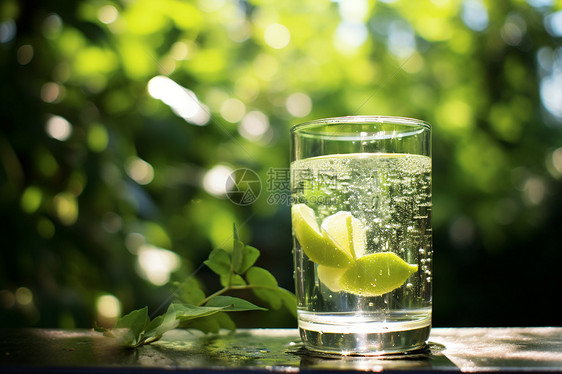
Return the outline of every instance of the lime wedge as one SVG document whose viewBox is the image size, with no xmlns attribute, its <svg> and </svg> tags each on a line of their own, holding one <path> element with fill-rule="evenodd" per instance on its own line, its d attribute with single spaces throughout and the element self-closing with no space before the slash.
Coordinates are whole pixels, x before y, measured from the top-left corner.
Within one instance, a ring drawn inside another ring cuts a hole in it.
<svg viewBox="0 0 562 374">
<path fill-rule="evenodd" d="M 352 256 L 345 250 L 327 236 L 322 234 L 318 225 L 314 211 L 305 204 L 297 204 L 292 207 L 292 223 L 295 236 L 307 256 L 314 262 L 321 265 L 340 268 L 349 267 L 353 261 Z"/>
<path fill-rule="evenodd" d="M 407 279 L 407 278 L 418 270 L 418 266 L 409 264 L 392 252 L 383 252 L 366 255 L 358 259 L 353 265 L 349 267 L 341 277 L 339 284 L 344 291 L 363 296 L 379 296 L 387 293 L 401 286 Z"/>
<path fill-rule="evenodd" d="M 352 216 L 350 212 L 344 211 L 340 211 L 324 219 L 321 228 L 323 235 L 326 236 L 337 245 L 344 249 L 347 252 L 355 259 L 362 256 L 365 252 L 366 242 L 366 231 L 364 226 L 360 220 Z"/>
<path fill-rule="evenodd" d="M 343 291 L 343 289 L 340 284 L 341 278 L 347 269 L 345 268 L 338 268 L 330 267 L 322 265 L 318 265 L 317 270 L 317 274 L 318 278 L 330 291 L 334 292 L 338 292 Z"/>
</svg>

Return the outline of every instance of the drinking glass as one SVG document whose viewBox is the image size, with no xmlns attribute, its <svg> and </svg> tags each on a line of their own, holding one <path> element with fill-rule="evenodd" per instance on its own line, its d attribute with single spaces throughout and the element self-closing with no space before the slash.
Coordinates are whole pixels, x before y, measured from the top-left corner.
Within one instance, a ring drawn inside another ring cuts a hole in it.
<svg viewBox="0 0 562 374">
<path fill-rule="evenodd" d="M 431 157 L 431 129 L 429 124 L 417 119 L 380 116 L 349 116 L 323 119 L 295 125 L 291 130 L 291 201 L 294 263 L 299 332 L 306 348 L 313 351 L 344 355 L 378 355 L 402 353 L 425 347 L 431 328 L 432 298 Z"/>
</svg>

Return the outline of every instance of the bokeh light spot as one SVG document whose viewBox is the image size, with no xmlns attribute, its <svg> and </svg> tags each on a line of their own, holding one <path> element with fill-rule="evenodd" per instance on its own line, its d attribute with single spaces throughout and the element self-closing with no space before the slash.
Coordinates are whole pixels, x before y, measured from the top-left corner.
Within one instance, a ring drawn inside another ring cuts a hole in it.
<svg viewBox="0 0 562 374">
<path fill-rule="evenodd" d="M 31 62 L 33 58 L 34 54 L 34 50 L 32 46 L 28 44 L 27 44 L 20 46 L 17 51 L 17 59 L 19 64 L 21 65 L 25 65 Z"/>
<path fill-rule="evenodd" d="M 268 81 L 272 79 L 274 75 L 278 72 L 279 64 L 277 60 L 273 56 L 266 54 L 260 54 L 254 59 L 253 64 L 255 74 L 260 78 L 266 81 Z"/>
<path fill-rule="evenodd" d="M 489 22 L 487 10 L 482 0 L 464 0 L 462 7 L 462 14 L 461 16 L 464 23 L 471 29 L 475 31 L 484 31 L 487 27 Z"/>
<path fill-rule="evenodd" d="M 32 292 L 29 288 L 25 287 L 19 287 L 15 292 L 15 299 L 16 303 L 23 306 L 27 306 L 32 304 L 33 302 L 33 294 Z"/>
<path fill-rule="evenodd" d="M 36 211 L 40 207 L 42 200 L 42 192 L 40 188 L 36 186 L 30 186 L 26 188 L 21 197 L 21 201 L 20 202 L 22 210 L 27 213 L 32 213 Z"/>
<path fill-rule="evenodd" d="M 106 5 L 101 7 L 98 11 L 98 18 L 102 23 L 106 24 L 110 24 L 114 22 L 118 19 L 119 15 L 119 13 L 117 9 L 112 5 Z"/>
<path fill-rule="evenodd" d="M 79 210 L 77 201 L 74 195 L 70 193 L 66 192 L 62 192 L 53 197 L 53 204 L 55 212 L 62 224 L 69 226 L 75 223 L 79 215 Z"/>
<path fill-rule="evenodd" d="M 289 44 L 291 37 L 290 32 L 286 26 L 276 23 L 268 25 L 264 33 L 264 37 L 266 44 L 275 49 L 281 49 L 285 47 Z"/>
<path fill-rule="evenodd" d="M 546 186 L 543 179 L 537 176 L 531 176 L 525 180 L 523 187 L 523 200 L 529 205 L 539 205 L 543 200 L 547 191 Z"/>
<path fill-rule="evenodd" d="M 209 193 L 215 196 L 220 197 L 224 197 L 229 189 L 230 191 L 230 186 L 228 186 L 229 177 L 233 171 L 230 167 L 223 165 L 217 165 L 212 168 L 206 172 L 203 178 L 203 188 Z"/>
<path fill-rule="evenodd" d="M 562 37 L 562 10 L 554 13 L 547 15 L 544 20 L 546 30 L 551 36 L 556 37 Z"/>
<path fill-rule="evenodd" d="M 54 103 L 59 102 L 64 95 L 64 88 L 58 84 L 54 82 L 48 82 L 42 86 L 40 95 L 42 100 L 47 103 Z"/>
<path fill-rule="evenodd" d="M 7 43 L 14 39 L 16 35 L 17 29 L 16 23 L 12 19 L 8 19 L 1 22 L 0 23 L 0 43 Z"/>
<path fill-rule="evenodd" d="M 3 290 L 0 290 L 0 307 L 4 309 L 9 309 L 15 306 L 16 302 L 15 296 L 14 293 L 9 290 L 5 289 L 1 289 Z"/>
<path fill-rule="evenodd" d="M 210 116 L 208 109 L 200 102 L 195 94 L 190 90 L 183 87 L 167 77 L 163 76 L 156 76 L 149 81 L 147 88 L 149 93 L 152 97 L 160 100 L 169 106 L 175 114 L 184 119 L 186 122 L 197 125 L 204 125 L 208 123 Z"/>
<path fill-rule="evenodd" d="M 99 316 L 106 318 L 112 318 L 110 319 L 117 318 L 121 313 L 121 304 L 119 300 L 115 296 L 111 295 L 101 295 L 96 301 L 96 309 Z"/>
<path fill-rule="evenodd" d="M 39 219 L 37 223 L 37 233 L 43 238 L 47 239 L 51 239 L 54 235 L 56 231 L 55 226 L 52 221 L 48 219 L 43 217 L 44 218 Z"/>
<path fill-rule="evenodd" d="M 126 164 L 126 169 L 127 175 L 137 183 L 141 185 L 145 185 L 150 183 L 154 177 L 154 170 L 151 164 L 139 158 L 133 158 Z"/>
<path fill-rule="evenodd" d="M 246 108 L 243 102 L 237 99 L 233 98 L 229 98 L 223 102 L 220 109 L 220 113 L 223 118 L 229 122 L 234 123 L 238 122 L 242 119 L 246 112 Z"/>
<path fill-rule="evenodd" d="M 306 116 L 311 112 L 312 108 L 312 101 L 307 94 L 298 92 L 291 95 L 287 98 L 286 103 L 286 107 L 288 112 L 292 115 L 296 117 L 302 117 Z"/>
<path fill-rule="evenodd" d="M 547 167 L 551 175 L 557 179 L 562 178 L 562 147 L 555 149 L 550 155 L 550 156 L 547 160 Z"/>
<path fill-rule="evenodd" d="M 553 115 L 562 120 L 562 69 L 559 71 L 555 71 L 550 75 L 543 78 L 540 83 L 540 94 L 542 102 L 545 108 Z"/>
<path fill-rule="evenodd" d="M 335 47 L 341 52 L 343 53 L 352 51 L 364 44 L 368 37 L 368 31 L 366 27 L 363 23 L 343 21 L 337 26 L 334 42 Z"/>
<path fill-rule="evenodd" d="M 43 35 L 47 38 L 52 39 L 58 35 L 62 30 L 63 23 L 61 17 L 54 13 L 47 16 L 43 21 L 42 25 L 42 29 Z"/>
<path fill-rule="evenodd" d="M 338 0 L 338 11 L 342 19 L 346 21 L 353 22 L 361 22 L 365 21 L 369 14 L 368 9 L 368 4 L 367 0 Z"/>
<path fill-rule="evenodd" d="M 270 130 L 270 126 L 268 118 L 265 114 L 259 111 L 252 111 L 246 114 L 240 123 L 238 129 L 240 135 L 249 140 L 254 141 L 258 141 L 262 139 Z"/>
<path fill-rule="evenodd" d="M 148 244 L 144 244 L 139 248 L 137 262 L 138 260 L 139 274 L 153 284 L 159 286 L 166 284 L 169 280 L 172 272 L 173 272 L 179 268 L 181 263 L 180 258 L 177 254 L 171 251 Z"/>
<path fill-rule="evenodd" d="M 87 137 L 87 143 L 90 150 L 97 153 L 102 152 L 107 148 L 109 141 L 109 137 L 108 133 L 106 129 L 103 125 L 99 124 L 92 124 L 88 130 Z"/>
<path fill-rule="evenodd" d="M 60 141 L 65 141 L 71 136 L 72 132 L 72 126 L 69 121 L 62 117 L 57 115 L 53 115 L 47 120 L 46 127 L 46 131 L 49 136 Z"/>
</svg>

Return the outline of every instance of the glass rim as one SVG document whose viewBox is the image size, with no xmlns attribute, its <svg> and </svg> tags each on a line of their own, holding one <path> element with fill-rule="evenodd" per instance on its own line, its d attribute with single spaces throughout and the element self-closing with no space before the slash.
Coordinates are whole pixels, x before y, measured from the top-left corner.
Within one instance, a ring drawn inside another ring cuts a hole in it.
<svg viewBox="0 0 562 374">
<path fill-rule="evenodd" d="M 293 125 L 290 129 L 291 133 L 299 132 L 308 129 L 312 129 L 329 125 L 336 125 L 340 124 L 345 125 L 351 125 L 378 124 L 376 123 L 385 124 L 393 124 L 416 127 L 422 127 L 428 130 L 431 130 L 431 125 L 427 122 L 416 118 L 396 116 L 372 115 L 353 115 L 349 116 L 345 116 L 324 118 L 309 121 Z"/>
</svg>

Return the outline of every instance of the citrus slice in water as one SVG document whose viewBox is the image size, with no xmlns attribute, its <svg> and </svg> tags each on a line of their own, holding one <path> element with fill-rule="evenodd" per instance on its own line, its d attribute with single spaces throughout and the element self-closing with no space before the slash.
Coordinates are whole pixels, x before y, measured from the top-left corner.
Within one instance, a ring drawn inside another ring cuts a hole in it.
<svg viewBox="0 0 562 374">
<path fill-rule="evenodd" d="M 330 291 L 335 292 L 339 292 L 344 290 L 340 284 L 340 280 L 347 269 L 345 268 L 338 268 L 330 267 L 322 265 L 317 265 L 317 275 L 320 282 L 324 284 Z"/>
<path fill-rule="evenodd" d="M 409 264 L 392 252 L 383 252 L 381 253 L 375 253 L 363 256 L 350 266 L 340 278 L 339 285 L 344 291 L 363 296 L 379 296 L 387 293 L 401 286 L 407 279 L 407 278 L 418 270 L 418 266 Z"/>
<path fill-rule="evenodd" d="M 362 256 L 365 252 L 366 242 L 366 233 L 365 228 L 361 221 L 353 216 L 350 212 L 344 211 L 340 211 L 324 219 L 321 228 L 323 235 L 326 236 L 337 245 L 344 249 L 347 252 L 355 259 Z"/>
<path fill-rule="evenodd" d="M 292 207 L 292 224 L 294 233 L 303 250 L 310 260 L 320 265 L 340 268 L 349 267 L 353 261 L 352 255 L 327 236 L 323 235 L 318 225 L 314 211 L 305 204 L 297 204 Z"/>
</svg>

